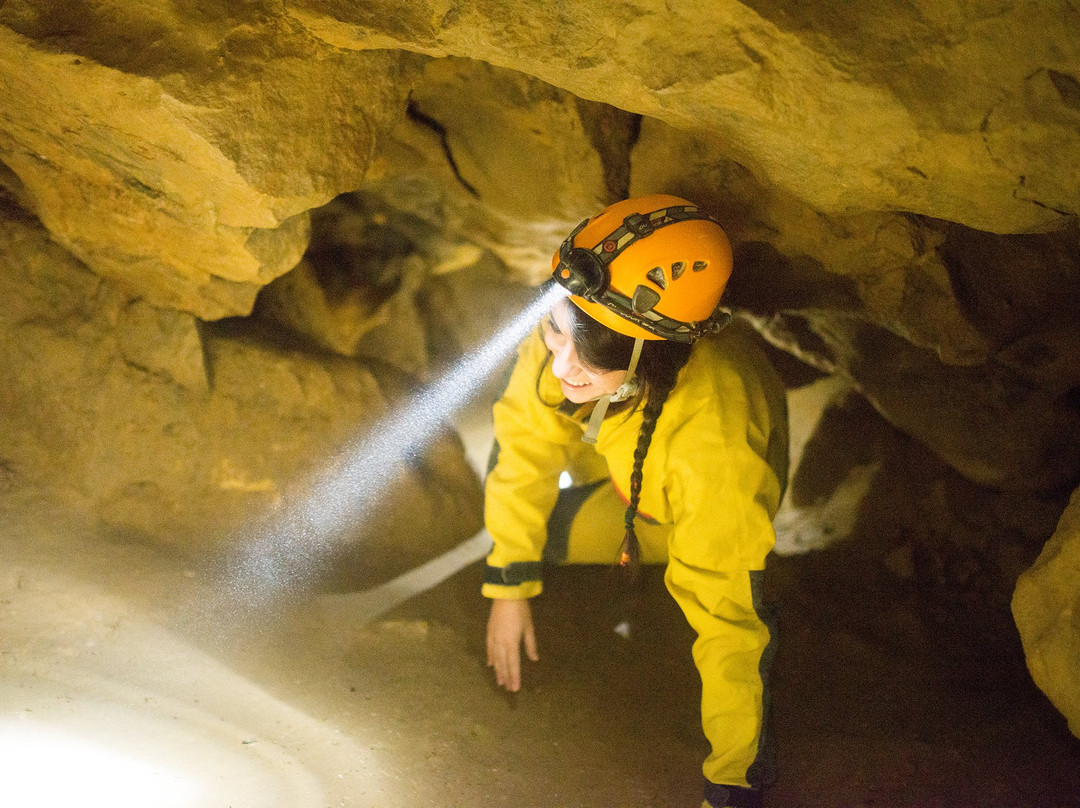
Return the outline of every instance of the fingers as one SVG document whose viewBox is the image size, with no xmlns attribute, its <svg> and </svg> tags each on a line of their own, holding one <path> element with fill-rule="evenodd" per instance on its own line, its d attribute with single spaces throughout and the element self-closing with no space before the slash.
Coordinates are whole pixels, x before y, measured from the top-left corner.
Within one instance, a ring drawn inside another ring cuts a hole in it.
<svg viewBox="0 0 1080 808">
<path fill-rule="evenodd" d="M 516 643 L 506 654 L 507 668 L 507 675 L 506 680 L 503 686 L 508 690 L 512 692 L 518 692 L 521 687 L 521 657 L 519 647 Z"/>
<path fill-rule="evenodd" d="M 497 685 L 515 693 L 521 689 L 522 677 L 521 648 L 523 643 L 529 660 L 538 661 L 538 647 L 527 601 L 495 600 L 492 605 L 492 610 L 488 625 L 487 640 L 487 665 L 494 668 Z"/>
<path fill-rule="evenodd" d="M 530 623 L 526 625 L 524 632 L 524 641 L 526 653 L 528 657 L 531 661 L 539 661 L 538 646 L 534 628 L 532 624 Z"/>
<path fill-rule="evenodd" d="M 489 623 L 487 641 L 487 666 L 494 668 L 497 686 L 506 688 L 511 683 L 510 668 L 510 659 L 513 640 L 507 637 L 501 626 L 495 619 Z"/>
<path fill-rule="evenodd" d="M 513 692 L 520 690 L 521 682 L 521 669 L 520 654 L 516 643 L 510 644 L 489 641 L 487 666 L 494 668 L 497 685 Z"/>
</svg>

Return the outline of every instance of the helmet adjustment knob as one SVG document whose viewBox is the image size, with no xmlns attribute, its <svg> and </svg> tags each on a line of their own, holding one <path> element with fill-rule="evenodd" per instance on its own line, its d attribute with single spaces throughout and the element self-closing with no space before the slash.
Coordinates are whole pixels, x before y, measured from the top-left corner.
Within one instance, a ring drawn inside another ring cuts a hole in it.
<svg viewBox="0 0 1080 808">
<path fill-rule="evenodd" d="M 634 292 L 631 303 L 634 312 L 640 315 L 652 310 L 662 297 L 654 290 L 642 285 L 638 285 Z"/>
</svg>

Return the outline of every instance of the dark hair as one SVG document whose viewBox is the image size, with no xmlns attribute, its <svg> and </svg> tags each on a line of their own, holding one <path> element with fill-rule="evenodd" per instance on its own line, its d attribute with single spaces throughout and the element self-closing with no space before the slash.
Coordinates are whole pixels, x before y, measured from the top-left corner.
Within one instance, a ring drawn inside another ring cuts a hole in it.
<svg viewBox="0 0 1080 808">
<path fill-rule="evenodd" d="M 679 372 L 689 359 L 693 345 L 665 340 L 644 340 L 636 372 L 643 389 L 643 420 L 634 454 L 634 463 L 630 481 L 629 502 L 624 519 L 626 531 L 622 548 L 620 563 L 635 569 L 640 559 L 640 548 L 634 527 L 641 491 L 643 464 L 651 442 L 657 421 L 670 392 L 674 388 Z M 625 369 L 629 366 L 635 340 L 606 327 L 571 303 L 567 303 L 566 308 L 572 339 L 579 358 L 595 370 L 606 371 Z"/>
</svg>

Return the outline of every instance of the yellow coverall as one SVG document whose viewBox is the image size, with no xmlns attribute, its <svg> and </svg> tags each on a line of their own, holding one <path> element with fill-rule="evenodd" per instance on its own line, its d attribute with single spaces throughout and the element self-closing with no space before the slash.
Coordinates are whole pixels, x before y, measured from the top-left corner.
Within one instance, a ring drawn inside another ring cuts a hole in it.
<svg viewBox="0 0 1080 808">
<path fill-rule="evenodd" d="M 768 694 L 763 682 L 774 648 L 761 595 L 761 572 L 775 540 L 772 524 L 787 476 L 787 421 L 783 387 L 766 357 L 742 329 L 734 324 L 719 335 L 699 340 L 664 406 L 644 463 L 638 525 L 643 562 L 667 562 L 665 584 L 698 635 L 692 651 L 703 685 L 701 704 L 703 729 L 713 748 L 702 769 L 709 783 L 758 788 L 772 776 L 771 745 L 767 736 Z M 561 473 L 568 470 L 575 486 L 608 478 L 617 491 L 627 494 L 642 412 L 607 414 L 594 447 L 580 441 L 592 405 L 577 406 L 563 400 L 539 328 L 522 343 L 508 386 L 493 409 L 496 444 L 485 486 L 485 523 L 495 543 L 487 562 L 482 594 L 491 598 L 527 598 L 542 592 L 541 565 Z M 603 482 L 581 508 L 569 530 L 569 546 L 555 554 L 572 563 L 613 563 L 624 533 L 621 504 Z M 602 531 L 589 512 L 610 515 Z"/>
</svg>

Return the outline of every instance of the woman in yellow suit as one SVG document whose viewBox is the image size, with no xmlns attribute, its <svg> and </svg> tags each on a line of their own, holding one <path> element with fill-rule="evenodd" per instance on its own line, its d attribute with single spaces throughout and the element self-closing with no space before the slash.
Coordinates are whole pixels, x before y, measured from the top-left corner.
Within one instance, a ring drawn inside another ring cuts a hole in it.
<svg viewBox="0 0 1080 808">
<path fill-rule="evenodd" d="M 713 750 L 704 763 L 706 806 L 756 807 L 775 770 L 768 728 L 767 672 L 775 647 L 774 628 L 762 601 L 762 573 L 775 538 L 772 525 L 787 474 L 787 423 L 783 388 L 761 351 L 738 329 L 720 330 L 727 316 L 717 307 L 732 268 L 731 248 L 721 226 L 694 205 L 676 197 L 656 195 L 619 202 L 578 226 L 553 259 L 554 279 L 570 293 L 521 347 L 508 387 L 494 408 L 495 447 L 485 489 L 485 523 L 495 542 L 485 570 L 483 594 L 492 599 L 486 651 L 499 685 L 516 692 L 521 685 L 521 650 L 535 661 L 539 656 L 528 599 L 540 593 L 543 562 L 611 563 L 666 563 L 665 584 L 697 634 L 692 653 L 702 681 L 702 723 Z M 574 487 L 560 491 L 557 481 L 566 470 Z"/>
</svg>

